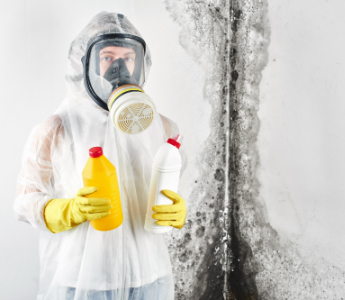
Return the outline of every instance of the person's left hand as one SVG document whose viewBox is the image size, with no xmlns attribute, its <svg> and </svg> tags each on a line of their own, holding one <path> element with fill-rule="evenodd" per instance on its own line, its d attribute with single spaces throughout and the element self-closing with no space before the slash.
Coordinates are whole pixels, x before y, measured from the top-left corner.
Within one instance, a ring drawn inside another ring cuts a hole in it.
<svg viewBox="0 0 345 300">
<path fill-rule="evenodd" d="M 170 190 L 163 190 L 160 192 L 174 202 L 172 205 L 156 205 L 152 207 L 152 210 L 156 212 L 152 217 L 157 220 L 156 224 L 163 226 L 172 226 L 178 229 L 182 229 L 185 223 L 186 219 L 187 211 L 184 199 L 176 193 Z"/>
</svg>

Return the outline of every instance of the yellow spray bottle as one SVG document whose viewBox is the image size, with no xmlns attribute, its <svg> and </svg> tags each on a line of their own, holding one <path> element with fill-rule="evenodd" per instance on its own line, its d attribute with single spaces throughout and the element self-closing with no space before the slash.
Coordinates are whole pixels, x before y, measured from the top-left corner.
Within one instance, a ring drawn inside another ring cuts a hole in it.
<svg viewBox="0 0 345 300">
<path fill-rule="evenodd" d="M 94 147 L 89 150 L 90 156 L 82 173 L 84 186 L 93 186 L 99 188 L 96 192 L 85 197 L 98 197 L 107 198 L 111 200 L 112 209 L 110 210 L 111 214 L 104 218 L 97 220 L 90 220 L 91 224 L 96 230 L 103 231 L 110 231 L 120 226 L 123 221 L 123 217 L 120 194 L 116 170 L 112 163 L 103 155 L 103 151 L 101 147 Z"/>
</svg>

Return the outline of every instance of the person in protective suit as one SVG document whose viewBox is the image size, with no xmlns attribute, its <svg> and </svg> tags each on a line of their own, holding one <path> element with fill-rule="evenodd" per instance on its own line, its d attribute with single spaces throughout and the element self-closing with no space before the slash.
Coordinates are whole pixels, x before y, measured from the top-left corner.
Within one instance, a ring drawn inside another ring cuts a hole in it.
<svg viewBox="0 0 345 300">
<path fill-rule="evenodd" d="M 174 299 L 174 285 L 169 254 L 162 235 L 148 232 L 144 229 L 152 162 L 159 147 L 171 136 L 179 133 L 177 126 L 168 118 L 157 114 L 149 128 L 139 134 L 132 135 L 118 133 L 111 122 L 106 105 L 108 95 L 124 81 L 142 86 L 147 78 L 151 64 L 150 51 L 134 26 L 121 14 L 102 12 L 94 17 L 72 43 L 69 52 L 69 66 L 67 76 L 67 96 L 55 113 L 33 129 L 24 150 L 22 169 L 18 179 L 18 187 L 14 207 L 18 219 L 29 223 L 40 231 L 40 285 L 37 300 L 133 299 L 165 300 Z M 98 187 L 83 187 L 82 171 L 88 158 L 88 150 L 95 146 L 101 146 L 107 158 L 114 163 L 118 160 L 121 165 L 119 177 L 124 192 L 121 197 L 124 220 L 121 226 L 114 230 L 102 232 L 93 229 L 89 221 L 107 216 L 111 208 L 110 199 L 91 197 Z M 186 207 L 181 195 L 165 189 L 162 193 L 172 200 L 174 204 L 154 207 L 154 217 L 160 225 L 182 229 L 186 218 Z M 182 146 L 180 152 L 183 163 L 182 172 L 186 165 L 186 157 Z"/>
</svg>

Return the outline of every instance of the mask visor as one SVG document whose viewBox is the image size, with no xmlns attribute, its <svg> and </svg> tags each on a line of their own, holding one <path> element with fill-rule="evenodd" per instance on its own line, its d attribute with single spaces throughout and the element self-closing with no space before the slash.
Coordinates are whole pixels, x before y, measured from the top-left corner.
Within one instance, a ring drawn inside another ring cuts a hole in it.
<svg viewBox="0 0 345 300">
<path fill-rule="evenodd" d="M 88 92 L 91 93 L 96 102 L 103 102 L 98 104 L 105 108 L 111 94 L 117 89 L 126 85 L 135 85 L 142 87 L 145 81 L 145 62 L 144 55 L 145 51 L 143 46 L 140 42 L 130 38 L 119 37 L 117 38 L 108 38 L 100 40 L 89 46 L 87 53 L 85 66 L 86 68 L 86 78 L 85 78 L 88 88 Z"/>
</svg>

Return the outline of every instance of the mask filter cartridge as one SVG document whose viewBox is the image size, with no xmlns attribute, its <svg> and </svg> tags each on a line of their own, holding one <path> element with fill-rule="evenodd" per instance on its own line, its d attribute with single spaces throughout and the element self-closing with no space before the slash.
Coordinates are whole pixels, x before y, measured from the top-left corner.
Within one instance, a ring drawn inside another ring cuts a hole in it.
<svg viewBox="0 0 345 300">
<path fill-rule="evenodd" d="M 108 100 L 108 107 L 113 124 L 115 128 L 127 134 L 137 134 L 147 129 L 151 125 L 156 113 L 156 107 L 151 99 L 143 90 L 140 86 L 129 84 L 120 87 L 113 91 Z"/>
</svg>

